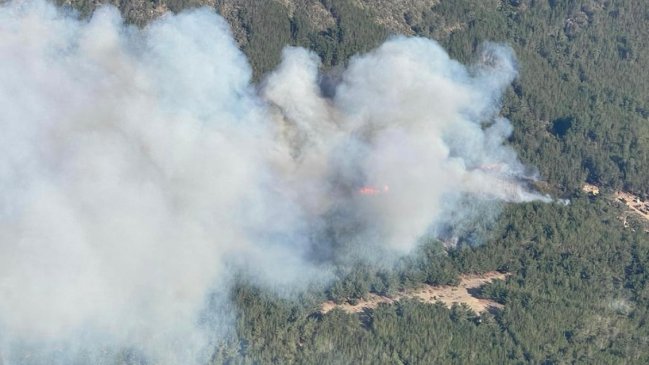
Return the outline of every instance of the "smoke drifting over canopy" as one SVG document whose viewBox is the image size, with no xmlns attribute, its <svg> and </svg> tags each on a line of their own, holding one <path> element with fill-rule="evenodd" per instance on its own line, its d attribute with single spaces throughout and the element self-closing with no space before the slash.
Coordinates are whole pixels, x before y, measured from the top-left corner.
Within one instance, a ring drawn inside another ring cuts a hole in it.
<svg viewBox="0 0 649 365">
<path fill-rule="evenodd" d="M 433 41 L 417 38 L 394 37 L 373 52 L 352 59 L 332 97 L 323 97 L 318 81 L 319 60 L 311 51 L 287 47 L 281 65 L 258 87 L 251 83 L 251 70 L 222 18 L 206 9 L 162 17 L 144 29 L 125 26 L 116 8 L 101 7 L 90 20 L 79 20 L 42 1 L 10 2 L 0 8 L 0 363 L 19 364 L 112 363 L 125 348 L 153 364 L 201 364 L 209 359 L 211 342 L 218 334 L 212 324 L 228 322 L 227 314 L 206 314 L 206 297 L 212 293 L 225 309 L 231 269 L 244 270 L 265 285 L 290 289 L 330 277 L 331 266 L 376 260 L 369 252 L 407 254 L 421 236 L 434 233 L 450 214 L 462 215 L 456 202 L 468 193 L 482 202 L 549 200 L 525 188 L 520 179 L 528 177 L 513 150 L 502 144 L 511 132 L 510 122 L 498 116 L 500 95 L 517 73 L 510 48 L 486 44 L 479 64 L 466 67 L 453 60 Z M 361 194 L 362 189 L 379 189 L 381 194 Z"/>
</svg>

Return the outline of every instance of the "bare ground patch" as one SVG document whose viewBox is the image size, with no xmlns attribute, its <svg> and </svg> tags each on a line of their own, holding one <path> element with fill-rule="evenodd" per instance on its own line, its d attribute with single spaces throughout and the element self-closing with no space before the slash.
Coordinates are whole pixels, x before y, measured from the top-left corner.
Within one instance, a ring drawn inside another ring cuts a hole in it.
<svg viewBox="0 0 649 365">
<path fill-rule="evenodd" d="M 441 302 L 450 308 L 454 303 L 461 304 L 465 304 L 477 313 L 485 312 L 492 309 L 501 309 L 503 305 L 488 299 L 478 298 L 476 294 L 479 288 L 495 280 L 503 280 L 510 275 L 509 273 L 491 272 L 479 275 L 462 275 L 460 278 L 460 284 L 456 286 L 439 286 L 425 285 L 416 289 L 401 292 L 394 296 L 390 297 L 370 293 L 367 299 L 358 301 L 355 305 L 348 303 L 337 304 L 332 301 L 324 302 L 321 307 L 321 313 L 326 313 L 336 308 L 339 308 L 348 313 L 361 313 L 365 308 L 373 309 L 382 303 L 392 304 L 402 299 L 418 299 L 425 303 L 432 303 Z"/>
<path fill-rule="evenodd" d="M 628 209 L 623 215 L 619 217 L 625 228 L 630 228 L 630 225 L 628 221 L 629 216 L 641 217 L 644 222 L 644 231 L 649 233 L 649 201 L 641 199 L 640 197 L 631 193 L 623 191 L 616 191 L 614 194 L 606 196 L 609 199 L 625 205 Z M 600 188 L 591 184 L 585 184 L 581 187 L 583 191 L 591 196 L 598 196 L 600 193 Z"/>
<path fill-rule="evenodd" d="M 634 212 L 640 215 L 647 220 L 649 220 L 649 202 L 643 201 L 639 197 L 632 194 L 625 192 L 619 191 L 615 193 L 615 198 L 626 205 L 628 207 Z"/>
</svg>

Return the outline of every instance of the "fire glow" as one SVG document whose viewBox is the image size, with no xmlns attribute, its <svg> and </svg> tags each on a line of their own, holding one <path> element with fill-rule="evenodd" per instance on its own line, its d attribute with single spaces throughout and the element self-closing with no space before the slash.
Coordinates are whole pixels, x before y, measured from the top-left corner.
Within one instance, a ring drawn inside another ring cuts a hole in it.
<svg viewBox="0 0 649 365">
<path fill-rule="evenodd" d="M 389 268 L 411 252 L 415 255 L 422 236 L 448 237 L 448 230 L 470 220 L 492 222 L 492 201 L 552 201 L 526 187 L 527 171 L 507 144 L 512 125 L 499 115 L 501 95 L 516 76 L 516 63 L 510 47 L 487 43 L 480 49 L 491 62 L 465 67 L 452 59 L 436 42 L 423 38 L 393 37 L 372 52 L 352 57 L 323 93 L 318 55 L 304 48 L 286 47 L 280 65 L 259 84 L 251 80 L 252 67 L 237 45 L 225 20 L 209 8 L 162 16 L 142 29 L 124 25 L 117 8 L 104 5 L 84 20 L 43 0 L 0 1 L 0 197 L 0 364 L 112 364 L 127 355 L 129 363 L 200 365 L 209 363 L 218 343 L 236 334 L 237 307 L 231 296 L 240 279 L 280 297 L 301 298 L 302 292 L 323 287 L 359 264 Z M 468 193 L 477 199 L 446 199 Z"/>
<path fill-rule="evenodd" d="M 376 195 L 383 194 L 389 192 L 389 186 L 385 185 L 381 188 L 372 186 L 365 186 L 361 187 L 358 191 L 359 194 L 364 195 Z"/>
</svg>

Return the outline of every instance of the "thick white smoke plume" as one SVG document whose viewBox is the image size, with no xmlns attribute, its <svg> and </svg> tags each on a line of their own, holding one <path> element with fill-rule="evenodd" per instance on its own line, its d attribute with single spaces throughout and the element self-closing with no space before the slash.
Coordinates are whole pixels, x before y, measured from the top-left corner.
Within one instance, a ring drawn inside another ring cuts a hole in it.
<svg viewBox="0 0 649 365">
<path fill-rule="evenodd" d="M 206 296 L 212 295 L 222 308 L 226 307 L 230 268 L 245 271 L 265 285 L 292 288 L 327 277 L 332 266 L 373 259 L 369 252 L 407 253 L 422 235 L 429 234 L 459 205 L 453 203 L 467 194 L 481 201 L 500 200 L 515 202 L 548 199 L 525 189 L 526 172 L 512 149 L 502 144 L 512 131 L 508 121 L 498 117 L 499 97 L 516 73 L 512 52 L 504 46 L 485 45 L 480 63 L 468 68 L 450 59 L 434 41 L 415 38 L 393 38 L 371 53 L 353 58 L 331 98 L 321 95 L 318 57 L 304 49 L 286 48 L 281 66 L 259 88 L 251 83 L 251 68 L 231 37 L 225 20 L 206 9 L 161 18 L 144 29 L 125 26 L 116 8 L 102 7 L 88 20 L 79 20 L 42 1 L 16 1 L 0 6 L 0 364 L 112 363 L 125 353 L 155 364 L 205 364 L 216 332 L 213 323 L 227 323 L 227 317 L 206 315 Z"/>
</svg>

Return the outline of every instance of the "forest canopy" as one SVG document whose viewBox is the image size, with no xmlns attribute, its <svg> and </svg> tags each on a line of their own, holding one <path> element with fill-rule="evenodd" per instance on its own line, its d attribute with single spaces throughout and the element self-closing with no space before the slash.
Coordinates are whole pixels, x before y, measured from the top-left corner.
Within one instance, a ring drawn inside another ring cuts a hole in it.
<svg viewBox="0 0 649 365">
<path fill-rule="evenodd" d="M 339 277 L 326 288 L 315 288 L 290 299 L 263 290 L 241 278 L 231 293 L 237 310 L 236 333 L 220 340 L 213 353 L 212 364 L 322 363 L 393 364 L 540 363 L 544 364 L 649 363 L 649 242 L 644 221 L 627 213 L 625 207 L 611 199 L 612 191 L 625 190 L 647 199 L 649 190 L 649 3 L 643 0 L 455 0 L 410 2 L 367 0 L 274 1 L 234 0 L 142 0 L 113 2 L 129 22 L 141 27 L 165 11 L 177 12 L 201 5 L 212 6 L 226 18 L 238 43 L 251 64 L 255 80 L 260 81 L 279 64 L 285 45 L 301 46 L 314 51 L 322 60 L 322 72 L 334 82 L 340 71 L 355 55 L 367 52 L 397 33 L 436 39 L 452 57 L 466 64 L 474 60 L 484 41 L 502 42 L 512 47 L 518 60 L 518 76 L 506 91 L 501 114 L 513 123 L 513 133 L 508 141 L 525 164 L 537 168 L 541 182 L 536 187 L 556 197 L 570 199 L 569 205 L 533 202 L 507 206 L 492 225 L 467 227 L 453 248 L 431 238 L 390 269 L 361 265 L 335 274 Z M 480 295 L 505 305 L 502 310 L 479 314 L 460 304 L 450 308 L 409 299 L 353 315 L 337 309 L 322 315 L 318 308 L 324 300 L 353 301 L 373 293 L 388 295 L 424 284 L 456 284 L 460 274 L 496 271 L 512 273 L 505 281 L 497 281 L 482 288 Z M 87 17 L 98 4 L 91 0 L 57 0 Z M 595 196 L 580 191 L 585 182 L 601 187 L 602 194 Z M 137 363 L 137 359 L 123 356 L 121 364 Z"/>
</svg>

